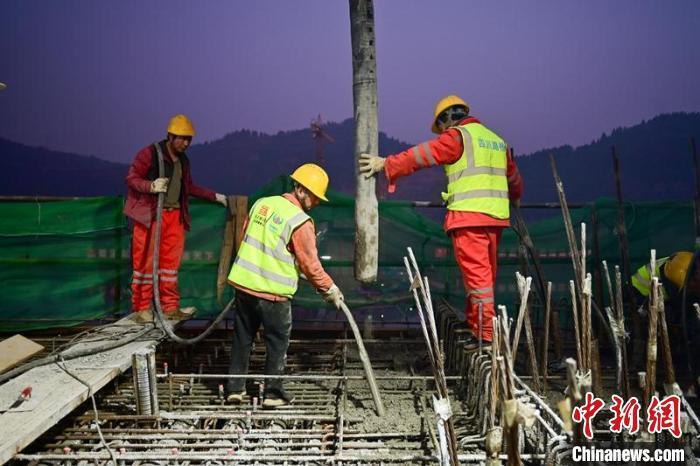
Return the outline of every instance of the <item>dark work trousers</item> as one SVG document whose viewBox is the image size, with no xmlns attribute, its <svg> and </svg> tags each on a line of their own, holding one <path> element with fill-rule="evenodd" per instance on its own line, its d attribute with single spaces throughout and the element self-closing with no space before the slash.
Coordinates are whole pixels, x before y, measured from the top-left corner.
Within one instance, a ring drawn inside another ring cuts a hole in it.
<svg viewBox="0 0 700 466">
<path fill-rule="evenodd" d="M 253 296 L 237 289 L 235 293 L 236 311 L 229 369 L 229 374 L 248 374 L 251 347 L 256 333 L 262 323 L 264 330 L 264 337 L 266 344 L 266 357 L 264 374 L 273 375 L 283 374 L 285 370 L 286 355 L 289 344 L 292 322 L 290 301 L 274 302 Z M 265 379 L 265 392 L 280 396 L 282 392 L 282 379 Z M 227 385 L 228 393 L 240 393 L 245 389 L 246 379 L 229 379 Z"/>
</svg>

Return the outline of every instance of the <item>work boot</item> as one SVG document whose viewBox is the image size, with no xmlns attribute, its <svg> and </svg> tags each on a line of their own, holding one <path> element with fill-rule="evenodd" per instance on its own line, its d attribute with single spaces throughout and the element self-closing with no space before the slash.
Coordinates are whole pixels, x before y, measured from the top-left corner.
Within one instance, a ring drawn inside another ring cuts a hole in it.
<svg viewBox="0 0 700 466">
<path fill-rule="evenodd" d="M 473 351 L 479 349 L 479 339 L 471 333 L 469 333 L 464 341 L 464 345 L 463 347 L 465 351 Z M 491 341 L 482 340 L 481 345 L 481 349 L 485 351 L 491 351 Z"/>
<path fill-rule="evenodd" d="M 291 404 L 294 400 L 294 396 L 282 389 L 272 389 L 265 392 L 264 395 L 264 400 L 262 406 L 265 408 L 274 408 Z"/>
<path fill-rule="evenodd" d="M 136 323 L 141 324 L 154 323 L 154 318 L 153 313 L 150 309 L 148 310 L 138 311 L 134 311 L 131 316 L 131 320 Z"/>
<path fill-rule="evenodd" d="M 170 312 L 165 312 L 164 314 L 167 320 L 172 320 L 181 321 L 188 320 L 193 317 L 197 310 L 193 305 L 189 307 L 181 308 L 177 310 Z"/>
<path fill-rule="evenodd" d="M 244 398 L 246 394 L 245 390 L 242 391 L 229 394 L 227 398 L 226 399 L 227 402 L 233 404 L 239 404 L 243 403 Z"/>
</svg>

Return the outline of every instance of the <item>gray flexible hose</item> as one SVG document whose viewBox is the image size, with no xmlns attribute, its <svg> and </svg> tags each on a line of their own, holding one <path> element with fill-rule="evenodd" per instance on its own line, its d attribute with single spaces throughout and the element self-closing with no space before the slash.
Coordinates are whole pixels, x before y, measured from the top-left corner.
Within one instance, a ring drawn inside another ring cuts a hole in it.
<svg viewBox="0 0 700 466">
<path fill-rule="evenodd" d="M 233 306 L 235 298 L 232 298 L 212 323 L 202 333 L 195 337 L 191 338 L 183 338 L 175 334 L 170 324 L 167 323 L 160 305 L 160 299 L 158 269 L 159 265 L 159 250 L 161 238 L 162 218 L 163 205 L 165 193 L 161 192 L 158 195 L 156 215 L 156 223 L 155 240 L 153 252 L 153 298 L 155 313 L 159 324 L 170 340 L 180 344 L 191 345 L 201 341 L 209 335 L 223 319 Z M 158 176 L 163 178 L 164 172 L 164 167 L 163 154 L 158 143 L 154 143 L 157 152 L 158 164 Z"/>
</svg>

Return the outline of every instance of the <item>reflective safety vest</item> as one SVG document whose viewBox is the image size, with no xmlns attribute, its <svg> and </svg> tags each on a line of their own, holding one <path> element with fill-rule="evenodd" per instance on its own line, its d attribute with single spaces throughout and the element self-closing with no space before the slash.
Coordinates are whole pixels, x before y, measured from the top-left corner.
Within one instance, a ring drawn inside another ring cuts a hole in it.
<svg viewBox="0 0 700 466">
<path fill-rule="evenodd" d="M 639 292 L 643 297 L 649 297 L 651 293 L 651 269 L 650 264 L 646 264 L 638 269 L 631 279 L 632 284 Z M 669 260 L 669 256 L 664 258 L 656 259 L 656 265 L 655 276 L 661 278 L 662 266 Z M 661 298 L 664 299 L 666 294 L 662 286 L 662 294 Z"/>
<path fill-rule="evenodd" d="M 242 243 L 228 277 L 229 281 L 251 290 L 292 298 L 297 289 L 299 274 L 294 257 L 287 248 L 293 231 L 311 218 L 303 210 L 281 196 L 272 196 L 259 199 L 253 206 L 249 215 L 248 225 Z"/>
<path fill-rule="evenodd" d="M 470 123 L 465 125 L 455 127 L 461 134 L 463 141 L 463 152 L 459 160 L 444 167 L 447 178 L 447 192 L 442 194 L 449 210 L 479 212 L 487 214 L 498 219 L 509 219 L 509 205 L 507 172 L 507 157 L 505 141 L 496 134 L 481 124 L 477 123 Z"/>
</svg>

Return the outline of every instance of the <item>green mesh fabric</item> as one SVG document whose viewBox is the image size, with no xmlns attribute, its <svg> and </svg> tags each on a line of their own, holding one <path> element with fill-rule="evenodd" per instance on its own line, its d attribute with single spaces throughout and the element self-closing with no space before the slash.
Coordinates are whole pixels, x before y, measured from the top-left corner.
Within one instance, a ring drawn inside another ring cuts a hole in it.
<svg viewBox="0 0 700 466">
<path fill-rule="evenodd" d="M 83 322 L 123 314 L 129 311 L 131 270 L 129 257 L 130 229 L 122 214 L 123 197 L 100 197 L 65 201 L 29 202 L 0 202 L 0 308 L 0 331 L 9 332 L 76 325 Z M 407 245 L 412 247 L 424 274 L 429 277 L 433 296 L 446 298 L 459 309 L 465 304 L 461 276 L 452 256 L 451 243 L 439 224 L 429 219 L 408 202 L 394 201 L 380 202 L 379 273 L 377 283 L 361 285 L 353 279 L 354 232 L 354 203 L 352 198 L 331 191 L 328 202 L 310 212 L 316 225 L 319 254 L 325 267 L 343 291 L 358 321 L 372 313 L 376 325 L 380 321 L 410 324 L 417 321 L 403 262 Z M 190 207 L 194 225 L 187 236 L 186 249 L 179 275 L 182 305 L 196 305 L 202 316 L 217 314 L 222 305 L 216 301 L 216 277 L 226 213 L 219 205 L 195 200 Z M 647 261 L 651 247 L 657 248 L 657 258 L 680 249 L 692 249 L 694 242 L 693 210 L 691 203 L 659 203 L 626 204 L 625 212 L 633 268 Z M 530 233 L 540 253 L 547 279 L 554 282 L 554 300 L 565 300 L 568 296 L 568 281 L 573 277 L 561 215 L 556 216 L 530 225 Z M 599 254 L 612 266 L 619 263 L 616 202 L 603 199 L 571 212 L 578 236 L 582 220 L 588 224 L 588 269 L 595 273 L 591 212 L 597 212 Z M 512 229 L 503 233 L 500 250 L 498 281 L 496 289 L 497 302 L 513 309 L 516 298 L 514 272 L 519 269 L 518 240 Z M 294 319 L 316 320 L 321 323 L 344 319 L 329 307 L 307 283 L 302 283 L 294 302 Z M 251 203 L 259 197 L 283 193 L 292 187 L 287 177 L 280 177 L 250 197 Z M 571 318 L 562 312 L 562 324 L 566 327 Z M 229 286 L 226 291 L 226 302 L 233 294 Z"/>
</svg>

